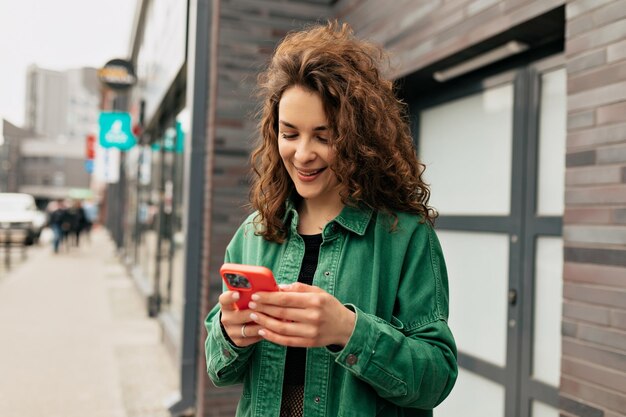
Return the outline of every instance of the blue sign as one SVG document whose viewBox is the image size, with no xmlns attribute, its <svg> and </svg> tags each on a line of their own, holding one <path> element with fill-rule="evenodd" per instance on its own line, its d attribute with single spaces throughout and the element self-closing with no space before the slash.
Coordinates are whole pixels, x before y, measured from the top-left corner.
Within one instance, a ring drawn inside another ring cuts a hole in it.
<svg viewBox="0 0 626 417">
<path fill-rule="evenodd" d="M 87 173 L 92 174 L 94 170 L 94 160 L 86 160 L 84 165 Z"/>
<path fill-rule="evenodd" d="M 131 130 L 131 118 L 128 113 L 116 112 L 101 112 L 99 119 L 100 134 L 99 137 L 100 145 L 105 148 L 117 148 L 123 151 L 127 151 L 136 145 L 136 140 Z"/>
</svg>

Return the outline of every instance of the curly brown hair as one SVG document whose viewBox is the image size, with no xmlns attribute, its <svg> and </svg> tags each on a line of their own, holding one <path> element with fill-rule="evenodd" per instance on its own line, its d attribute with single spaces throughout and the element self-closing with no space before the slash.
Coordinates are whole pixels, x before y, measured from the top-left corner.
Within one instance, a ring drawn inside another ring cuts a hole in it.
<svg viewBox="0 0 626 417">
<path fill-rule="evenodd" d="M 406 105 L 396 98 L 392 81 L 383 78 L 380 66 L 388 60 L 381 48 L 369 42 L 356 38 L 348 25 L 333 21 L 288 34 L 277 47 L 267 68 L 258 78 L 258 92 L 262 101 L 260 111 L 259 142 L 251 156 L 251 163 L 255 174 L 250 194 L 251 205 L 259 214 L 254 221 L 262 226 L 258 233 L 269 241 L 283 242 L 287 234 L 284 223 L 285 203 L 294 187 L 278 152 L 278 106 L 283 93 L 290 87 L 299 86 L 320 96 L 332 134 L 329 143 L 335 150 L 336 158 L 331 167 L 343 189 L 341 196 L 343 204 L 355 206 L 362 205 L 393 216 L 392 230 L 397 226 L 396 212 L 416 213 L 432 224 L 438 214 L 427 204 L 431 193 L 422 178 L 425 166 L 419 162 L 409 128 Z"/>
</svg>

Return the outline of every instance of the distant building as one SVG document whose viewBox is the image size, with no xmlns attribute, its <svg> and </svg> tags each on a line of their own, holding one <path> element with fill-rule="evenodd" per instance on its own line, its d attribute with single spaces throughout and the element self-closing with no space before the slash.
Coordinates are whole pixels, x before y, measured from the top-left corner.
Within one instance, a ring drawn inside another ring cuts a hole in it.
<svg viewBox="0 0 626 417">
<path fill-rule="evenodd" d="M 85 151 L 83 146 L 66 140 L 56 140 L 44 137 L 36 139 L 31 138 L 23 140 L 21 144 L 19 170 L 19 192 L 27 193 L 34 196 L 40 201 L 47 201 L 51 199 L 72 197 L 73 190 L 89 188 L 90 177 L 85 168 Z"/>
<path fill-rule="evenodd" d="M 16 126 L 6 120 L 2 120 L 0 124 L 0 192 L 18 192 L 20 181 L 20 150 L 22 141 L 26 138 L 31 138 L 37 136 L 34 132 Z"/>
<path fill-rule="evenodd" d="M 32 194 L 40 201 L 71 196 L 71 190 L 90 188 L 90 176 L 85 169 L 85 142 L 87 135 L 97 133 L 97 119 L 99 114 L 100 88 L 97 76 L 97 70 L 93 68 L 85 68 L 57 71 L 41 68 L 33 64 L 27 71 L 27 77 L 25 109 L 25 123 L 28 130 L 34 132 L 28 140 L 22 141 L 20 154 L 19 181 L 16 186 L 19 191 Z M 35 133 L 40 137 L 34 138 Z"/>
<path fill-rule="evenodd" d="M 25 107 L 25 126 L 29 129 L 39 133 L 45 134 L 55 137 L 66 133 L 67 127 L 67 83 L 65 74 L 61 72 L 45 69 L 32 65 L 27 70 L 27 77 Z"/>
<path fill-rule="evenodd" d="M 64 137 L 70 140 L 84 140 L 87 134 L 95 133 L 99 111 L 99 84 L 97 78 L 97 70 L 93 68 L 83 68 L 64 71 L 55 71 L 42 68 L 33 65 L 28 68 L 27 73 L 25 116 L 26 128 L 53 139 Z"/>
</svg>

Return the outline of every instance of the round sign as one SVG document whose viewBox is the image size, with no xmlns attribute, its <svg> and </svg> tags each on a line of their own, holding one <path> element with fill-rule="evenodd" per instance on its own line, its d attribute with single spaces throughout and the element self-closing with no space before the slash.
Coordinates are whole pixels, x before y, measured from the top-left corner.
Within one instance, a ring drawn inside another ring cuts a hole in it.
<svg viewBox="0 0 626 417">
<path fill-rule="evenodd" d="M 112 59 L 106 63 L 104 67 L 99 70 L 98 71 L 99 80 L 112 89 L 117 90 L 124 90 L 134 85 L 136 81 L 134 70 L 132 63 L 129 61 L 121 59 Z"/>
</svg>

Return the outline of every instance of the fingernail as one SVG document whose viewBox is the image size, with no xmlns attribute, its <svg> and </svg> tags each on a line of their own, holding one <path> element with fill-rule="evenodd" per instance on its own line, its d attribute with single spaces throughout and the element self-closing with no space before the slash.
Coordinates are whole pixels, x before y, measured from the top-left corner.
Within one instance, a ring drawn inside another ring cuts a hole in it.
<svg viewBox="0 0 626 417">
<path fill-rule="evenodd" d="M 252 313 L 250 315 L 250 319 L 254 321 L 258 320 L 258 316 L 256 314 Z"/>
<path fill-rule="evenodd" d="M 263 330 L 259 330 L 258 333 L 258 335 L 264 337 L 266 334 L 267 333 Z"/>
<path fill-rule="evenodd" d="M 251 299 L 255 301 L 258 301 L 260 297 L 256 294 L 252 294 Z"/>
<path fill-rule="evenodd" d="M 284 289 L 286 289 L 290 287 L 292 285 L 290 284 L 279 284 L 279 288 Z"/>
<path fill-rule="evenodd" d="M 238 300 L 240 298 L 240 294 L 238 292 L 234 292 L 232 297 L 234 298 L 232 299 Z"/>
<path fill-rule="evenodd" d="M 257 305 L 255 302 L 249 302 L 249 305 L 248 305 L 250 309 L 256 309 Z"/>
</svg>

